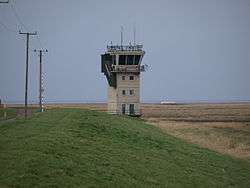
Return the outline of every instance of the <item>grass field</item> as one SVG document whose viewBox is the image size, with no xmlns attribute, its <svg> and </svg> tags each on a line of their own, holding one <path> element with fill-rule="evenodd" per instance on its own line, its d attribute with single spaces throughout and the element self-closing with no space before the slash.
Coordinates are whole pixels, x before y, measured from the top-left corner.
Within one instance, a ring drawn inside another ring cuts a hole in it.
<svg viewBox="0 0 250 188">
<path fill-rule="evenodd" d="M 162 132 L 157 127 L 147 124 L 143 120 L 109 115 L 105 113 L 80 109 L 55 109 L 42 113 L 37 113 L 26 121 L 21 118 L 10 122 L 0 122 L 0 187 L 153 187 L 157 186 L 164 187 L 250 187 L 250 162 L 246 160 L 238 160 L 216 152 L 200 148 L 192 144 L 187 143 Z"/>
</svg>

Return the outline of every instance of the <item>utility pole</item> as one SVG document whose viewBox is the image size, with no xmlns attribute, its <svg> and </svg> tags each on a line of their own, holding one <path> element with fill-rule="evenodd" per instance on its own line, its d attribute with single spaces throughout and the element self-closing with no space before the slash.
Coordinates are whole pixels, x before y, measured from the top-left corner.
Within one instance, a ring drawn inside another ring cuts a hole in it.
<svg viewBox="0 0 250 188">
<path fill-rule="evenodd" d="M 9 3 L 9 0 L 7 1 L 0 1 L 0 3 Z"/>
<path fill-rule="evenodd" d="M 40 50 L 35 49 L 34 52 L 39 52 L 39 102 L 40 112 L 43 112 L 43 106 L 42 101 L 43 95 L 42 95 L 44 90 L 42 80 L 42 59 L 43 53 L 48 52 L 48 50 L 47 49 L 43 50 L 44 49 L 38 49 Z"/>
<path fill-rule="evenodd" d="M 30 35 L 37 35 L 37 32 L 31 33 L 27 32 L 23 32 L 19 31 L 19 34 L 24 35 L 26 35 L 26 72 L 25 87 L 25 120 L 27 117 L 27 113 L 28 97 L 28 73 L 29 57 L 29 39 Z"/>
</svg>

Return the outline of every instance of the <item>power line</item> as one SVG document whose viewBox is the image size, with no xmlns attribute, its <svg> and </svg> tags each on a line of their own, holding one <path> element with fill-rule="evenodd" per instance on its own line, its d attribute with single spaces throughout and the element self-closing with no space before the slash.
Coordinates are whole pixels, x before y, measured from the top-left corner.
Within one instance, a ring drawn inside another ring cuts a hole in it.
<svg viewBox="0 0 250 188">
<path fill-rule="evenodd" d="M 22 27 L 28 32 L 29 30 L 29 28 L 25 25 L 17 11 L 17 10 L 14 5 L 15 3 L 15 1 L 13 0 L 12 1 L 10 4 L 12 11 L 13 12 L 15 17 L 16 17 L 16 19 L 19 23 L 21 26 Z M 43 44 L 40 37 L 38 36 L 40 35 L 36 35 L 36 37 L 38 41 L 40 48 L 43 48 Z"/>
<path fill-rule="evenodd" d="M 0 20 L 0 25 L 5 29 L 8 31 L 15 33 L 16 33 L 16 31 L 10 28 L 4 23 Z M 9 4 L 9 0 L 7 1 L 0 1 L 0 4 Z"/>
<path fill-rule="evenodd" d="M 21 26 L 22 26 L 28 33 L 29 29 L 22 21 L 14 6 L 11 2 L 10 4 L 11 8 L 14 14 L 14 15 Z"/>
<path fill-rule="evenodd" d="M 43 43 L 42 43 L 40 38 L 39 35 L 36 35 L 38 42 L 40 46 L 40 48 L 43 48 Z"/>
<path fill-rule="evenodd" d="M 17 33 L 17 31 L 13 29 L 10 28 L 0 20 L 0 24 L 4 29 L 13 33 Z"/>
</svg>

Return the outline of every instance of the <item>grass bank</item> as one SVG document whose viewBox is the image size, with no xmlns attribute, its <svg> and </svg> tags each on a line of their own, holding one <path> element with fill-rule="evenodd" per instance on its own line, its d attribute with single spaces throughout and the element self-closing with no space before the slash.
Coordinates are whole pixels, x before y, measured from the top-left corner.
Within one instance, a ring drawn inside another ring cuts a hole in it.
<svg viewBox="0 0 250 188">
<path fill-rule="evenodd" d="M 249 187 L 250 183 L 250 163 L 247 161 L 234 159 L 230 157 L 186 143 L 178 139 L 163 133 L 157 128 L 147 124 L 140 120 L 124 117 L 113 116 L 99 112 L 77 109 L 55 109 L 42 113 L 38 113 L 28 120 L 18 119 L 11 122 L 0 122 L 0 187 L 150 187 L 155 186 L 168 187 Z"/>
<path fill-rule="evenodd" d="M 12 108 L 0 108 L 0 121 L 4 120 L 9 119 L 15 118 L 17 114 L 16 109 Z"/>
</svg>

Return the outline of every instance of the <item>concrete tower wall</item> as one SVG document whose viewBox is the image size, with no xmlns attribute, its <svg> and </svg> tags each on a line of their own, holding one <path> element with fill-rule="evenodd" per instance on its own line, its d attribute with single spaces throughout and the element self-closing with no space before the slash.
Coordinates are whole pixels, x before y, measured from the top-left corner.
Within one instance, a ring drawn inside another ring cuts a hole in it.
<svg viewBox="0 0 250 188">
<path fill-rule="evenodd" d="M 114 114 L 118 113 L 117 110 L 117 89 L 113 87 L 109 86 L 108 87 L 108 96 L 107 94 L 108 102 L 108 112 L 112 114 Z"/>
<path fill-rule="evenodd" d="M 126 106 L 126 114 L 128 114 L 130 113 L 129 109 L 129 105 L 132 104 L 134 104 L 134 113 L 139 115 L 140 113 L 140 78 L 139 74 L 125 73 L 119 73 L 121 74 L 117 74 L 117 97 L 118 95 L 117 102 L 117 107 L 119 111 L 119 113 L 122 113 L 122 104 L 125 104 Z M 133 80 L 130 80 L 130 77 L 133 77 Z M 123 93 L 125 90 L 125 94 Z M 122 79 L 125 78 L 125 80 Z"/>
<path fill-rule="evenodd" d="M 132 104 L 134 105 L 134 114 L 139 115 L 140 113 L 140 76 L 139 74 L 125 73 L 117 73 L 116 80 L 117 78 L 117 86 L 116 88 L 109 86 L 108 87 L 108 112 L 112 114 L 121 114 L 123 113 L 122 109 L 122 105 L 123 103 L 126 107 L 125 114 L 130 114 L 129 105 Z M 129 80 L 132 79 L 129 77 L 133 77 L 133 80 Z"/>
</svg>

